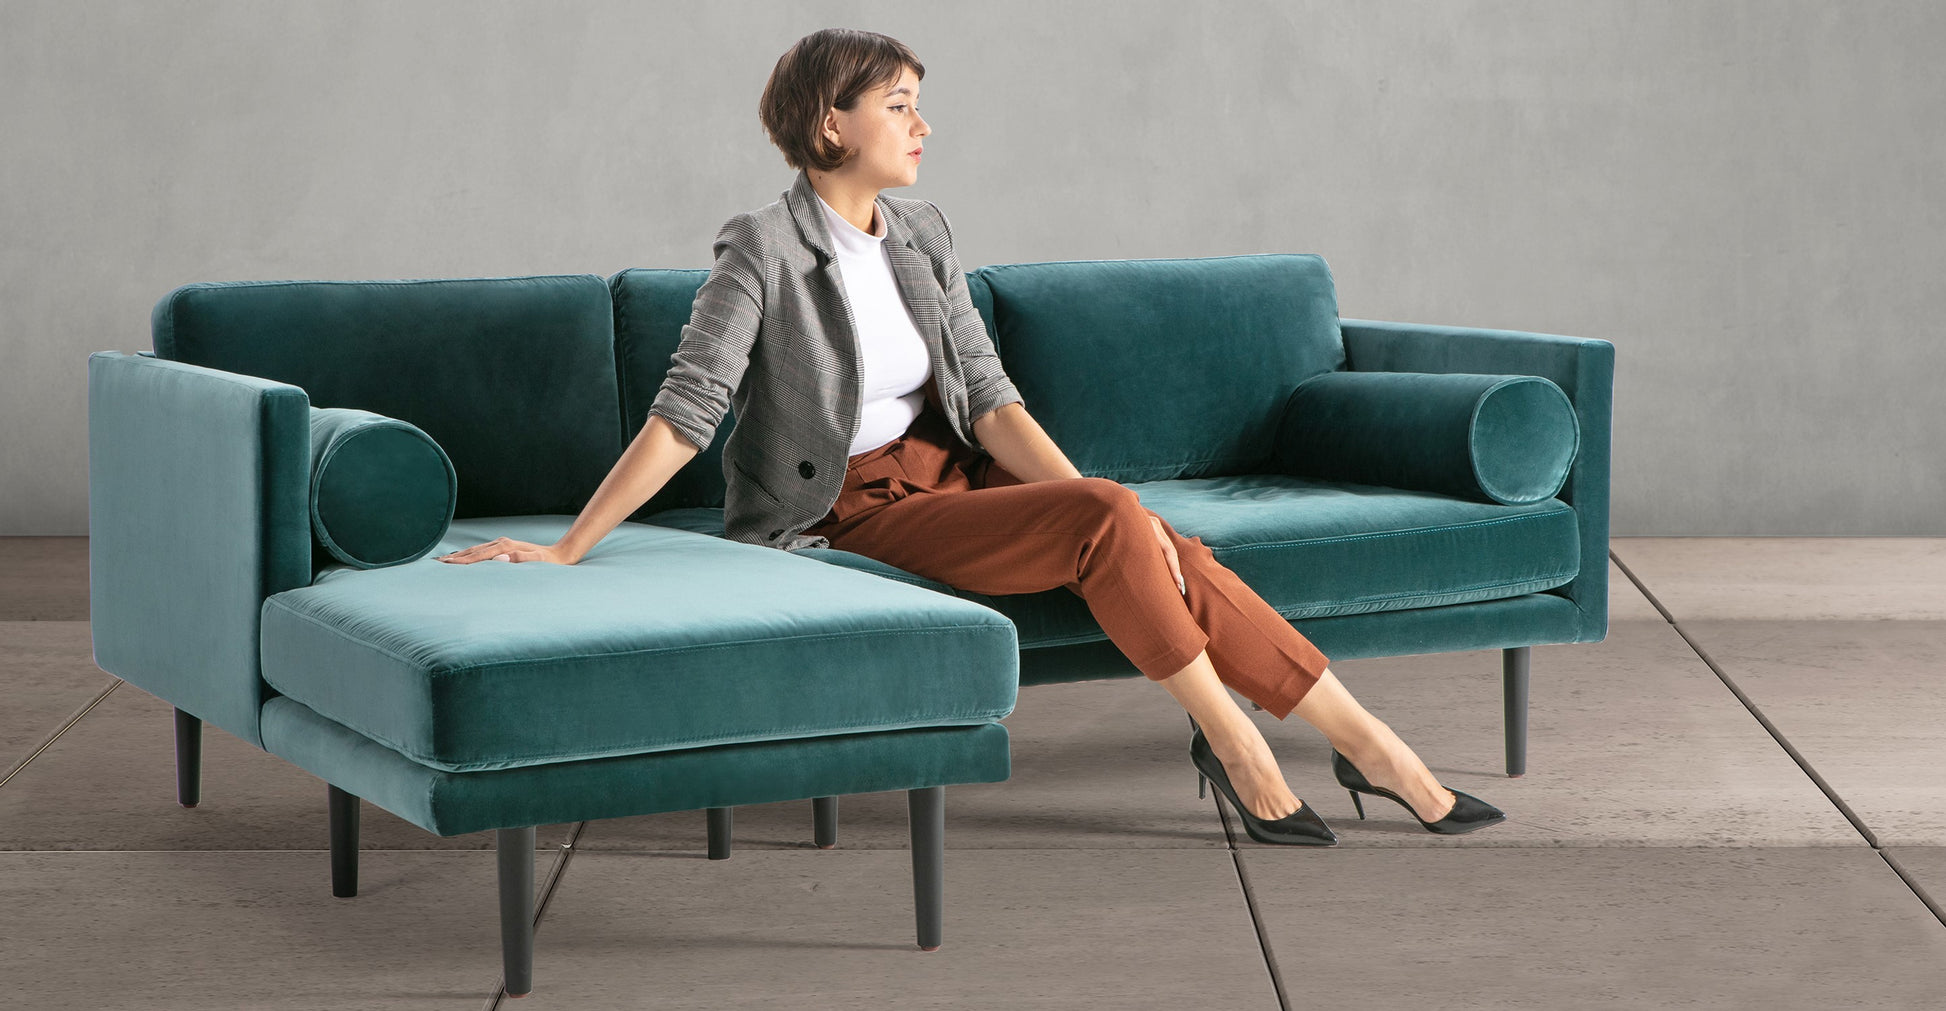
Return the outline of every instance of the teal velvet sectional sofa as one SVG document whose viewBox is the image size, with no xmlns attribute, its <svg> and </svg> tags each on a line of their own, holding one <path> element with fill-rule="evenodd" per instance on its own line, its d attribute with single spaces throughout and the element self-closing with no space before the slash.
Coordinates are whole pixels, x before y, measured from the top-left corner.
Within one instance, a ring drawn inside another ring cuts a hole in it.
<svg viewBox="0 0 1946 1011">
<path fill-rule="evenodd" d="M 334 895 L 355 895 L 359 797 L 439 835 L 496 830 L 507 992 L 531 988 L 534 828 L 542 824 L 704 808 L 712 858 L 726 857 L 734 805 L 812 798 L 818 845 L 835 845 L 837 796 L 897 789 L 909 792 L 919 946 L 941 944 L 944 786 L 1008 778 L 1007 716 L 1021 684 L 1139 676 L 1070 591 L 981 597 L 831 547 L 786 551 L 724 538 L 722 444 L 735 422 L 575 566 L 439 563 L 432 556 L 503 535 L 548 544 L 564 532 L 643 424 L 707 270 L 633 269 L 616 274 L 416 281 L 204 283 L 176 289 L 155 306 L 152 352 L 97 352 L 89 359 L 91 612 L 96 664 L 176 707 L 179 802 L 197 804 L 201 727 L 206 720 L 325 779 Z M 1607 341 L 1508 331 L 1339 319 L 1329 270 L 1316 255 L 1265 254 L 1214 258 L 1001 264 L 968 273 L 969 290 L 1027 407 L 1083 473 L 1118 480 L 1233 569 L 1332 658 L 1502 648 L 1509 774 L 1523 772 L 1529 646 L 1604 638 L 1612 346 Z"/>
</svg>

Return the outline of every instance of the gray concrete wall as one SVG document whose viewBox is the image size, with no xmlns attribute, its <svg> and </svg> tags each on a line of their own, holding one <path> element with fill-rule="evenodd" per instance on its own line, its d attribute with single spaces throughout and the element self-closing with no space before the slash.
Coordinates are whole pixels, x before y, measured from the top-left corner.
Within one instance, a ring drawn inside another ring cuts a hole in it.
<svg viewBox="0 0 1946 1011">
<path fill-rule="evenodd" d="M 1617 345 L 1613 520 L 1615 534 L 1946 534 L 1946 418 L 1931 390 L 1946 373 L 1946 294 L 1934 279 L 1946 262 L 1946 77 L 1938 69 L 1946 12 L 1941 3 L 1631 2 L 1396 3 L 844 3 L 0 2 L 0 535 L 86 533 L 85 356 L 98 349 L 148 349 L 148 309 L 174 285 L 201 280 L 471 276 L 709 265 L 709 241 L 724 218 L 776 199 L 793 174 L 763 136 L 754 108 L 770 68 L 792 40 L 825 25 L 871 28 L 905 40 L 929 67 L 921 107 L 934 127 L 920 184 L 897 193 L 934 199 L 953 217 L 963 263 L 1317 251 L 1333 266 L 1343 316 L 1522 329 L 1606 338 Z"/>
</svg>

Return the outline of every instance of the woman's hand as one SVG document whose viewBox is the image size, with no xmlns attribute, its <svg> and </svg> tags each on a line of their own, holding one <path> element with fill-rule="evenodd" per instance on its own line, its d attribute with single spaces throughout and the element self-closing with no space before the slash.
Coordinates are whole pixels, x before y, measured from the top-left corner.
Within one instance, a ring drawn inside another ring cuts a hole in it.
<svg viewBox="0 0 1946 1011">
<path fill-rule="evenodd" d="M 1164 530 L 1161 519 L 1150 510 L 1149 515 L 1153 529 L 1161 544 L 1166 561 L 1178 585 L 1179 591 L 1186 597 L 1186 586 L 1181 571 L 1177 550 L 1168 532 Z"/>
<path fill-rule="evenodd" d="M 477 545 L 439 557 L 439 561 L 462 564 L 491 560 L 514 562 L 549 562 L 566 565 L 576 564 L 579 559 L 571 558 L 554 545 L 545 546 L 514 540 L 503 536 L 492 541 Z"/>
</svg>

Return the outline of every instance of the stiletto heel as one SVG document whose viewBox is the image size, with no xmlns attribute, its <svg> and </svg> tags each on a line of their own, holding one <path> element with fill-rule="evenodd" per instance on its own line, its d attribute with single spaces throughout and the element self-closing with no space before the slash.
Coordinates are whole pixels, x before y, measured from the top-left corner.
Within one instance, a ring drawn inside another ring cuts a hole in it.
<svg viewBox="0 0 1946 1011">
<path fill-rule="evenodd" d="M 1251 814 L 1238 797 L 1219 759 L 1215 756 L 1199 727 L 1192 736 L 1190 751 L 1192 761 L 1206 780 L 1215 784 L 1241 818 L 1250 837 L 1260 843 L 1320 846 L 1335 846 L 1338 840 L 1330 828 L 1315 812 L 1312 805 L 1305 804 L 1290 815 L 1274 820 L 1261 819 Z"/>
<path fill-rule="evenodd" d="M 1362 807 L 1362 802 L 1356 790 L 1350 790 L 1350 796 L 1353 801 L 1360 820 L 1364 820 L 1366 817 Z"/>
<path fill-rule="evenodd" d="M 1208 782 L 1206 777 L 1202 775 L 1199 770 L 1198 777 L 1198 795 L 1199 799 L 1207 799 L 1207 788 Z M 1189 716 L 1189 721 L 1192 727 L 1193 732 L 1200 728 L 1192 716 Z"/>
<path fill-rule="evenodd" d="M 1505 820 L 1506 816 L 1501 810 L 1466 793 L 1449 789 L 1455 798 L 1452 808 L 1445 817 L 1436 822 L 1427 822 L 1404 800 L 1392 791 L 1372 785 L 1360 771 L 1337 750 L 1332 751 L 1332 770 L 1338 783 L 1349 790 L 1362 818 L 1363 814 L 1359 794 L 1366 793 L 1391 799 L 1404 807 L 1427 831 L 1439 834 L 1464 834 Z"/>
</svg>

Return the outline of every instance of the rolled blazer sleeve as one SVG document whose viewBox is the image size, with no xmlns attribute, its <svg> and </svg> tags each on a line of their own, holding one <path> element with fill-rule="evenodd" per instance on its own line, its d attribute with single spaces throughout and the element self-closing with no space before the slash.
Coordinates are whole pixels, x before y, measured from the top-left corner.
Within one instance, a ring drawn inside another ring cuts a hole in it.
<svg viewBox="0 0 1946 1011">
<path fill-rule="evenodd" d="M 684 327 L 669 369 L 649 409 L 649 415 L 660 415 L 701 452 L 709 446 L 749 363 L 763 309 L 763 280 L 751 251 L 757 247 L 753 227 L 746 213 L 732 218 L 719 229 L 713 244 L 714 264 L 694 300 L 689 321 Z"/>
<path fill-rule="evenodd" d="M 970 422 L 977 421 L 991 411 L 1009 403 L 1022 401 L 1022 397 L 1005 372 L 982 317 L 972 302 L 952 238 L 950 223 L 936 205 L 927 201 L 938 215 L 945 234 L 942 283 L 946 301 L 947 335 L 962 366 L 968 389 L 968 439 L 973 440 Z"/>
</svg>

